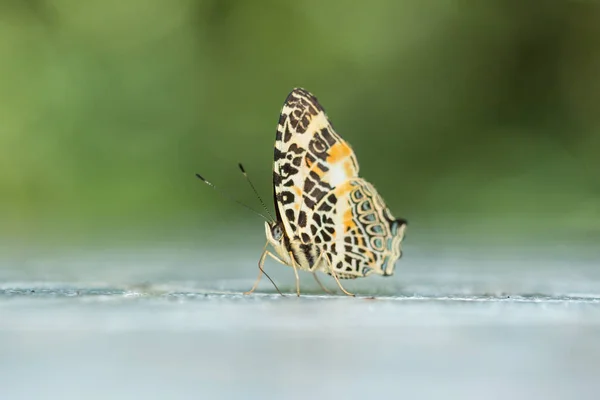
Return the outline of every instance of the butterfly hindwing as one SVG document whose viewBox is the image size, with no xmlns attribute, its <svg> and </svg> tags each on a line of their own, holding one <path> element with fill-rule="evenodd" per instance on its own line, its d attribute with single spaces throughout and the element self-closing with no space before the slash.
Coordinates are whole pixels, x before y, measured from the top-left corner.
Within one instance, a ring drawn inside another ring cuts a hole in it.
<svg viewBox="0 0 600 400">
<path fill-rule="evenodd" d="M 342 184 L 338 185 L 326 199 L 334 200 L 329 203 L 330 209 L 323 213 L 318 207 L 313 214 L 320 216 L 313 219 L 309 228 L 314 238 L 314 243 L 323 249 L 336 273 L 340 278 L 354 278 L 367 276 L 373 273 L 381 275 L 393 275 L 395 261 L 401 257 L 401 243 L 406 223 L 393 217 L 374 187 L 362 178 L 352 178 Z"/>
</svg>

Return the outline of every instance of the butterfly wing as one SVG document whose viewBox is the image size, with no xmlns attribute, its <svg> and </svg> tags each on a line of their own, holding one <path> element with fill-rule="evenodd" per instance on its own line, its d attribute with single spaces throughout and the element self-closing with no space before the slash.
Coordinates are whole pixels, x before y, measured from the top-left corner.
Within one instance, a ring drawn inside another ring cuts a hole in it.
<svg viewBox="0 0 600 400">
<path fill-rule="evenodd" d="M 311 214 L 309 229 L 313 234 L 315 245 L 329 257 L 330 263 L 321 267 L 327 272 L 331 265 L 339 278 L 354 278 L 367 276 L 373 273 L 386 276 L 393 274 L 396 261 L 402 256 L 401 245 L 407 221 L 394 218 L 381 197 L 370 183 L 361 178 L 352 178 L 333 189 L 317 206 Z"/>
<path fill-rule="evenodd" d="M 274 155 L 274 169 L 273 174 L 275 202 L 278 218 L 282 221 L 288 238 L 306 243 L 312 242 L 312 237 L 307 230 L 309 214 L 323 198 L 349 179 L 358 176 L 359 168 L 356 158 L 349 144 L 336 134 L 322 107 L 314 96 L 304 89 L 296 88 L 288 95 L 281 112 L 277 131 Z"/>
</svg>

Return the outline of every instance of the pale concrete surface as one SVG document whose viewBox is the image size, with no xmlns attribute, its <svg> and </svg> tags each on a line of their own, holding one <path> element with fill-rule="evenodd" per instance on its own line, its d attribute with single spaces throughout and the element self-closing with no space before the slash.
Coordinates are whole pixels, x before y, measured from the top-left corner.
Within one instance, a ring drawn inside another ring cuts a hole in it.
<svg viewBox="0 0 600 400">
<path fill-rule="evenodd" d="M 395 277 L 368 279 L 348 283 L 348 289 L 364 295 L 357 298 L 322 295 L 308 274 L 301 275 L 306 296 L 279 297 L 266 279 L 255 296 L 240 295 L 251 286 L 256 272 L 254 249 L 224 261 L 221 252 L 150 250 L 131 252 L 72 252 L 68 254 L 10 255 L 0 267 L 0 397 L 8 399 L 137 399 L 303 398 L 528 399 L 596 399 L 600 389 L 600 272 L 594 254 L 574 261 L 568 257 L 518 256 L 439 254 L 435 257 L 416 251 L 399 264 Z M 284 291 L 293 292 L 293 272 L 271 263 L 267 270 Z M 336 286 L 329 278 L 322 277 L 330 289 Z"/>
</svg>

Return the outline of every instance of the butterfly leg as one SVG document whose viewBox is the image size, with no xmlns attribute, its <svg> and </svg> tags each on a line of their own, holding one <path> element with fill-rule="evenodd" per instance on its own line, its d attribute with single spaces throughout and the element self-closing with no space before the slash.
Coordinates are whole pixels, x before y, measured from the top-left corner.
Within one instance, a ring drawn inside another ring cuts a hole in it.
<svg viewBox="0 0 600 400">
<path fill-rule="evenodd" d="M 267 250 L 268 242 L 264 247 L 260 258 L 258 264 L 259 269 L 259 273 L 257 278 L 252 288 L 248 291 L 243 293 L 245 295 L 249 295 L 255 291 L 261 279 L 263 274 L 266 274 L 263 269 L 264 263 L 267 255 L 284 265 L 286 265 L 281 259 L 269 251 Z M 267 274 L 267 276 L 273 284 L 280 295 L 284 296 L 279 289 L 271 279 Z"/>
<path fill-rule="evenodd" d="M 313 272 L 313 276 L 316 281 L 323 291 L 324 291 L 329 294 L 334 294 L 324 286 L 319 279 L 316 273 L 317 272 Z"/>
<path fill-rule="evenodd" d="M 312 272 L 314 278 L 323 291 L 324 290 L 327 294 L 334 294 L 324 286 L 320 281 L 316 273 L 316 269 L 319 265 L 322 258 L 324 254 L 325 253 L 321 252 L 310 270 L 308 271 Z"/>
<path fill-rule="evenodd" d="M 355 297 L 355 294 L 349 292 L 345 290 L 340 281 L 335 271 L 331 262 L 328 257 L 325 257 L 328 262 L 329 267 L 331 272 L 331 274 L 334 278 L 339 287 L 346 295 L 350 296 Z"/>
<path fill-rule="evenodd" d="M 299 276 L 297 270 L 297 268 L 293 254 L 290 250 L 289 253 L 291 261 L 292 266 L 294 270 L 296 282 L 296 287 L 297 295 L 299 298 L 300 294 L 300 283 Z"/>
</svg>

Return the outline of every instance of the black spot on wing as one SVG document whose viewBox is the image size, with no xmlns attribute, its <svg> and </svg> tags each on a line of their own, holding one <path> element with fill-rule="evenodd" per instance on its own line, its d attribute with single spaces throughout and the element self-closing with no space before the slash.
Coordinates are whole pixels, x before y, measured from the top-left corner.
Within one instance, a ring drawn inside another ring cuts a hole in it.
<svg viewBox="0 0 600 400">
<path fill-rule="evenodd" d="M 327 212 L 331 210 L 332 209 L 331 205 L 326 202 L 322 202 L 324 203 L 321 203 L 318 209 L 320 211 Z"/>
<path fill-rule="evenodd" d="M 301 97 L 300 102 L 306 112 L 313 116 L 317 114 L 318 112 L 315 107 L 312 106 L 312 99 L 302 98 Z"/>
<path fill-rule="evenodd" d="M 299 227 L 303 228 L 306 227 L 307 221 L 307 216 L 305 211 L 300 211 L 299 214 L 298 219 L 298 223 Z"/>
<path fill-rule="evenodd" d="M 321 163 L 318 163 L 318 165 L 319 169 L 320 169 L 324 172 L 330 171 L 329 170 L 329 166 L 328 168 L 325 164 Z"/>
<path fill-rule="evenodd" d="M 319 176 L 316 172 L 312 171 L 309 172 L 309 177 L 312 179 L 317 183 L 321 181 L 320 177 Z"/>
<path fill-rule="evenodd" d="M 304 204 L 311 210 L 313 210 L 315 206 L 315 201 L 308 197 L 304 197 L 303 200 L 304 200 Z"/>
<path fill-rule="evenodd" d="M 329 128 L 325 128 L 321 129 L 320 133 L 322 137 L 325 141 L 330 147 L 332 146 L 336 143 L 336 139 L 334 137 L 331 133 Z"/>
<path fill-rule="evenodd" d="M 307 129 L 310 122 L 310 120 L 309 115 L 305 114 L 302 117 L 301 124 L 298 125 L 297 130 L 298 128 L 298 133 L 305 133 Z"/>
<path fill-rule="evenodd" d="M 326 160 L 327 156 L 327 146 L 325 142 L 316 136 L 314 136 L 309 143 L 308 148 L 308 150 L 318 158 L 322 160 Z"/>
<path fill-rule="evenodd" d="M 274 148 L 274 161 L 278 161 L 285 158 L 285 153 L 278 149 L 279 148 Z"/>
<path fill-rule="evenodd" d="M 298 107 L 292 111 L 289 116 L 289 124 L 295 129 L 296 133 L 301 134 L 305 133 L 310 122 L 310 115 L 306 111 L 305 107 L 301 106 Z"/>
<path fill-rule="evenodd" d="M 295 199 L 295 195 L 292 193 L 287 191 L 283 191 L 277 195 L 277 199 L 280 204 L 285 205 L 291 204 L 294 203 Z"/>
<path fill-rule="evenodd" d="M 306 151 L 301 147 L 299 146 L 295 143 L 294 143 L 289 146 L 288 151 L 299 155 L 304 153 Z"/>
<path fill-rule="evenodd" d="M 282 181 L 282 177 L 278 173 L 274 171 L 273 174 L 273 183 L 275 187 L 277 187 L 281 185 Z"/>
<path fill-rule="evenodd" d="M 310 193 L 316 200 L 317 202 L 321 200 L 326 194 L 326 192 L 321 190 L 318 188 L 314 188 Z"/>
<path fill-rule="evenodd" d="M 285 127 L 284 135 L 283 133 L 283 139 L 284 143 L 286 143 L 290 141 L 292 137 L 292 133 L 287 124 Z"/>
<path fill-rule="evenodd" d="M 311 242 L 310 237 L 307 233 L 303 232 L 301 235 L 301 239 L 303 243 L 309 243 Z"/>
<path fill-rule="evenodd" d="M 304 185 L 303 189 L 305 193 L 310 193 L 314 187 L 315 186 L 315 182 L 311 180 L 311 179 L 307 177 L 304 182 Z"/>
<path fill-rule="evenodd" d="M 295 217 L 294 211 L 291 209 L 287 209 L 285 212 L 286 217 L 288 220 L 289 221 L 293 221 Z"/>
<path fill-rule="evenodd" d="M 298 173 L 298 169 L 293 167 L 291 164 L 287 163 L 283 165 L 282 165 L 280 169 L 283 178 L 287 178 L 291 176 L 295 175 Z"/>
<path fill-rule="evenodd" d="M 322 224 L 321 223 L 320 214 L 318 213 L 313 213 L 313 221 L 318 225 Z"/>
</svg>

